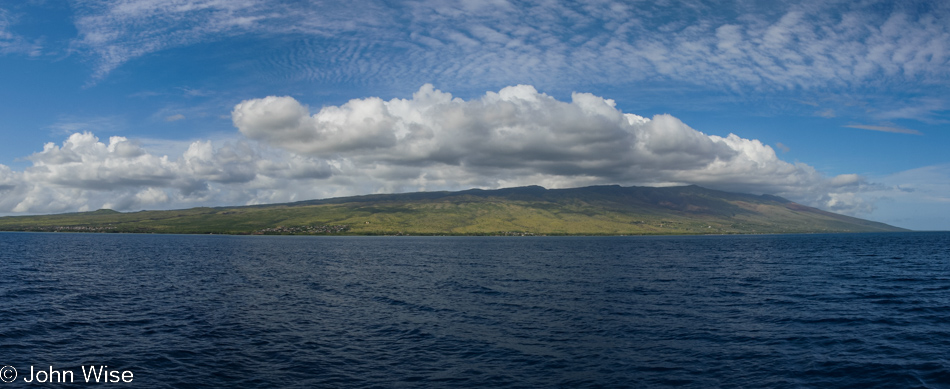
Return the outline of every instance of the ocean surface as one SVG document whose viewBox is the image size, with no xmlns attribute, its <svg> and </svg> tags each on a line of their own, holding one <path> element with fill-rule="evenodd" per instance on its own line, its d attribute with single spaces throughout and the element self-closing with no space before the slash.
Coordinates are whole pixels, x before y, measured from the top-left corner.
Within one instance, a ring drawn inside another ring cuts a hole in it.
<svg viewBox="0 0 950 389">
<path fill-rule="evenodd" d="M 211 236 L 0 232 L 0 365 L 16 368 L 17 379 L 0 387 L 268 387 L 568 387 L 931 388 L 950 387 L 950 233 L 656 237 L 357 237 Z M 94 368 L 129 374 L 130 382 L 86 384 L 83 374 Z"/>
</svg>

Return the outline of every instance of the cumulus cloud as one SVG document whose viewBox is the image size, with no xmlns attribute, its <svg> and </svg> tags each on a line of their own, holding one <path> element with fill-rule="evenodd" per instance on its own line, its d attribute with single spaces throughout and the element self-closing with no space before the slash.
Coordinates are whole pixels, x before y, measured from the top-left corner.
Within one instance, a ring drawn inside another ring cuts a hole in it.
<svg viewBox="0 0 950 389">
<path fill-rule="evenodd" d="M 312 109 L 290 97 L 268 97 L 243 101 L 231 111 L 234 125 L 243 137 L 224 141 L 198 140 L 189 143 L 172 156 L 155 154 L 162 142 L 114 136 L 105 141 L 88 132 L 74 133 L 61 144 L 49 143 L 25 159 L 33 164 L 20 172 L 0 164 L 0 212 L 42 213 L 92 210 L 103 207 L 125 210 L 179 208 L 196 206 L 270 203 L 359 194 L 537 185 L 560 188 L 599 184 L 646 185 L 694 184 L 731 191 L 774 194 L 833 211 L 856 213 L 872 210 L 860 193 L 877 187 L 855 174 L 826 177 L 807 164 L 783 162 L 769 145 L 733 134 L 724 137 L 704 134 L 666 113 L 648 118 L 618 110 L 615 101 L 586 93 L 574 93 L 569 101 L 560 101 L 527 85 L 512 86 L 466 101 L 426 84 L 408 99 L 383 100 L 373 97 L 352 100 L 344 104 Z"/>
<path fill-rule="evenodd" d="M 41 213 L 92 210 L 105 207 L 121 210 L 146 209 L 162 209 L 203 205 L 246 204 L 294 200 L 299 195 L 309 199 L 323 193 L 312 190 L 312 181 L 330 176 L 331 167 L 324 162 L 307 157 L 277 153 L 244 141 L 227 142 L 216 147 L 209 141 L 195 141 L 177 158 L 153 155 L 134 141 L 114 135 L 105 143 L 90 132 L 72 134 L 61 146 L 48 142 L 41 151 L 26 157 L 33 165 L 19 172 L 0 164 L 0 212 Z"/>
<path fill-rule="evenodd" d="M 698 184 L 719 189 L 776 194 L 839 211 L 852 212 L 868 209 L 858 198 L 842 195 L 859 191 L 866 183 L 855 175 L 827 178 L 808 165 L 787 163 L 779 159 L 772 148 L 756 140 L 745 139 L 733 134 L 726 137 L 701 134 L 670 114 L 646 118 L 618 110 L 614 101 L 585 93 L 574 93 L 570 102 L 560 101 L 527 85 L 511 86 L 467 102 L 426 84 L 409 99 L 382 100 L 378 98 L 355 99 L 339 106 L 326 106 L 314 112 L 291 97 L 268 97 L 240 102 L 231 113 L 234 124 L 246 137 L 301 155 L 316 157 L 338 167 L 343 175 L 359 176 L 391 187 L 396 183 L 410 183 L 423 188 L 443 187 L 450 183 L 487 187 L 535 184 L 557 187 L 612 183 L 630 184 Z"/>
</svg>

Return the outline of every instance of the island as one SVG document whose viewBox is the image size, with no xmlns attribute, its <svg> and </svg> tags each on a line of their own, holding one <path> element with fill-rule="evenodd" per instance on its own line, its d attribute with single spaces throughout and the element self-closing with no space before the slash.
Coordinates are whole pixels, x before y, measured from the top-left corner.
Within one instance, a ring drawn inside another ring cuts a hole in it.
<svg viewBox="0 0 950 389">
<path fill-rule="evenodd" d="M 725 192 L 696 186 L 658 187 L 626 187 L 612 185 L 564 189 L 549 189 L 533 186 L 489 190 L 473 189 L 461 191 L 422 192 L 344 197 L 278 204 L 125 212 L 104 209 L 91 212 L 44 215 L 0 217 L 0 231 L 278 235 L 491 235 L 514 236 L 553 235 L 661 235 L 892 232 L 907 230 L 885 224 L 816 209 L 775 196 Z"/>
</svg>

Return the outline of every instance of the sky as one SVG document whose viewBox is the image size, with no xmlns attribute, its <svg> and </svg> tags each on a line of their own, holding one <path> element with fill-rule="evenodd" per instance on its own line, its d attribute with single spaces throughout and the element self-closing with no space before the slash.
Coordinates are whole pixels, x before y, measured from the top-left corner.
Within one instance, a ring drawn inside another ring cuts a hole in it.
<svg viewBox="0 0 950 389">
<path fill-rule="evenodd" d="M 363 194 L 541 185 L 550 189 L 609 184 L 662 186 L 694 184 L 719 190 L 776 195 L 817 208 L 919 230 L 950 230 L 950 5 L 942 1 L 592 1 L 423 0 L 401 1 L 129 0 L 0 0 L 0 215 L 40 214 L 111 209 L 126 211 L 272 203 Z"/>
</svg>

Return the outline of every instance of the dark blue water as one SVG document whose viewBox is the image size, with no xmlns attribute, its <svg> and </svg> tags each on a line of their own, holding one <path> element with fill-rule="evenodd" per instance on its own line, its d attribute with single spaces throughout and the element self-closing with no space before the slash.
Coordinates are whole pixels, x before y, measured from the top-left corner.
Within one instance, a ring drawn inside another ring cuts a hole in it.
<svg viewBox="0 0 950 389">
<path fill-rule="evenodd" d="M 25 383 L 31 369 L 74 371 L 74 387 L 84 387 L 82 368 L 96 365 L 133 373 L 133 382 L 105 386 L 142 387 L 533 387 L 950 387 L 950 233 L 755 236 L 546 238 L 269 237 L 0 233 L 0 364 L 16 367 L 18 379 L 4 387 L 65 386 L 58 383 Z"/>
</svg>

